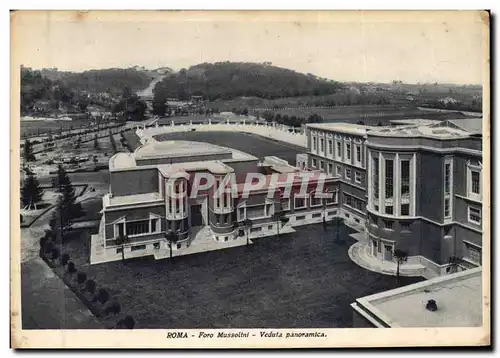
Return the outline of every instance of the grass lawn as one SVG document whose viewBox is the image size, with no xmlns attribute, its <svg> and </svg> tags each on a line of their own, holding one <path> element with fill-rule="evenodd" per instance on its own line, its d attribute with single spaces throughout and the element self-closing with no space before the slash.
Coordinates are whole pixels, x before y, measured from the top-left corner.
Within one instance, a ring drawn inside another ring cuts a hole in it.
<svg viewBox="0 0 500 358">
<path fill-rule="evenodd" d="M 341 234 L 346 240 L 344 244 L 333 243 L 334 227 L 325 229 L 321 224 L 299 228 L 296 233 L 281 236 L 279 240 L 274 237 L 260 239 L 253 245 L 175 258 L 173 262 L 165 260 L 142 259 L 133 261 L 88 265 L 88 234 L 76 235 L 65 243 L 64 251 L 69 253 L 76 266 L 96 281 L 98 287 L 104 287 L 121 303 L 123 314 L 131 314 L 137 322 L 137 328 L 221 328 L 350 327 L 352 323 L 352 311 L 350 305 L 356 298 L 396 287 L 396 278 L 375 273 L 360 268 L 349 259 L 347 251 L 354 240 L 347 235 L 353 230 L 346 227 L 341 227 Z M 422 280 L 417 278 L 402 278 L 402 285 Z"/>
</svg>

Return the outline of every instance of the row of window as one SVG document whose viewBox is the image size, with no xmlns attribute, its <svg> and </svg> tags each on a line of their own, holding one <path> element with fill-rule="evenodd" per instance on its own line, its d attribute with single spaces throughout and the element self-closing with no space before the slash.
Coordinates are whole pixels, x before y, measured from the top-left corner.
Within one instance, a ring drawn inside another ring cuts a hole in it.
<svg viewBox="0 0 500 358">
<path fill-rule="evenodd" d="M 318 161 L 316 158 L 312 158 L 312 167 L 314 168 L 318 168 L 326 172 L 326 174 L 340 176 L 342 175 L 342 168 L 340 165 L 336 165 L 335 172 L 334 174 L 333 170 L 333 164 L 328 162 L 327 166 L 327 170 L 325 170 L 325 163 L 323 160 L 319 160 L 319 167 L 318 165 Z M 358 171 L 354 171 L 354 179 L 356 183 L 361 184 L 362 182 L 362 178 L 361 180 L 362 174 Z M 346 179 L 348 180 L 352 180 L 352 172 L 351 168 L 345 168 L 344 174 Z"/>
<path fill-rule="evenodd" d="M 148 220 L 125 221 L 121 222 L 115 224 L 115 237 L 126 236 L 135 236 L 154 233 L 157 233 L 161 231 L 159 218 L 152 218 Z"/>
<path fill-rule="evenodd" d="M 364 211 L 366 206 L 366 202 L 356 197 L 346 193 L 343 193 L 343 204 L 359 211 Z"/>
<path fill-rule="evenodd" d="M 344 141 L 344 147 L 345 161 L 349 163 L 354 159 L 354 164 L 361 167 L 362 161 L 362 147 L 361 143 L 352 145 L 352 143 L 348 141 Z M 319 154 L 324 155 L 328 154 L 332 158 L 334 157 L 338 160 L 342 161 L 342 145 L 340 141 L 336 140 L 335 143 L 335 154 L 334 152 L 333 139 L 328 139 L 328 153 L 325 152 L 325 142 L 324 138 L 320 138 L 319 143 Z M 312 150 L 314 153 L 318 153 L 317 137 L 313 136 L 312 139 Z M 354 146 L 354 158 L 352 156 L 352 146 Z"/>
</svg>

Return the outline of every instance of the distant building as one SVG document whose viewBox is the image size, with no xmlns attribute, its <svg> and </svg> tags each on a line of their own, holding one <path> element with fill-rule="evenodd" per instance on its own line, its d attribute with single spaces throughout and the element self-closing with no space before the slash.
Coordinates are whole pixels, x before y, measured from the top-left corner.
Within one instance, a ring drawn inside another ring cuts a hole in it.
<svg viewBox="0 0 500 358">
<path fill-rule="evenodd" d="M 446 273 L 449 268 L 449 258 L 460 257 L 462 268 L 480 267 L 482 254 L 482 202 L 483 198 L 482 125 L 481 117 L 441 121 L 433 124 L 412 119 L 402 125 L 386 127 L 375 127 L 345 123 L 307 124 L 309 164 L 311 168 L 321 170 L 340 179 L 340 207 L 345 219 L 364 223 L 368 255 L 379 260 L 392 262 L 395 248 L 401 249 L 425 266 L 429 277 Z"/>
<path fill-rule="evenodd" d="M 482 268 L 478 268 L 431 279 L 399 288 L 356 299 L 351 305 L 353 312 L 353 328 L 372 328 L 423 327 L 433 328 L 442 327 L 480 327 L 483 323 L 482 280 Z"/>
</svg>

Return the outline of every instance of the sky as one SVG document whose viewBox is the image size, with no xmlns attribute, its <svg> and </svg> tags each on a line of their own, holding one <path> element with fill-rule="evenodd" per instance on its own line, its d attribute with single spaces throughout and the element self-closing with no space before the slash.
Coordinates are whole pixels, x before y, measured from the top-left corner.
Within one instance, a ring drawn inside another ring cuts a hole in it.
<svg viewBox="0 0 500 358">
<path fill-rule="evenodd" d="M 78 71 L 117 67 L 144 66 L 151 69 L 164 66 L 177 70 L 203 62 L 233 61 L 250 62 L 270 62 L 274 65 L 339 81 L 376 82 L 388 82 L 399 80 L 409 83 L 434 83 L 479 84 L 484 82 L 483 71 L 486 59 L 487 28 L 479 12 L 412 12 L 408 11 L 378 12 L 373 11 L 299 12 L 216 12 L 158 11 L 86 12 L 39 11 L 14 13 L 11 23 L 12 64 L 35 68 L 56 67 L 60 70 Z"/>
</svg>

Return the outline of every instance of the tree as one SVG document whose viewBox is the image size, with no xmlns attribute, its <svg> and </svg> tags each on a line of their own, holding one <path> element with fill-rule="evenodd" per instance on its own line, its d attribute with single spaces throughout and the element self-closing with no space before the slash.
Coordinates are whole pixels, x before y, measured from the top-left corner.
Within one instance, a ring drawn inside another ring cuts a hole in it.
<svg viewBox="0 0 500 358">
<path fill-rule="evenodd" d="M 51 259 L 53 262 L 59 258 L 59 250 L 57 248 L 53 248 L 51 251 Z"/>
<path fill-rule="evenodd" d="M 57 191 L 61 192 L 64 185 L 71 184 L 71 182 L 68 175 L 64 168 L 60 163 L 57 170 L 56 176 L 52 178 L 52 187 L 57 189 Z"/>
<path fill-rule="evenodd" d="M 36 204 L 42 199 L 43 195 L 43 191 L 37 179 L 34 175 L 30 174 L 26 179 L 22 188 L 21 189 L 21 201 L 24 208 L 29 210 L 36 209 Z"/>
<path fill-rule="evenodd" d="M 172 247 L 173 244 L 177 243 L 178 239 L 179 241 L 180 231 L 178 230 L 168 230 L 166 234 L 166 238 L 169 242 L 170 255 L 170 259 L 172 259 L 173 254 Z"/>
<path fill-rule="evenodd" d="M 78 272 L 77 277 L 77 283 L 81 285 L 82 284 L 87 280 L 87 275 L 83 272 Z"/>
<path fill-rule="evenodd" d="M 105 304 L 109 299 L 109 294 L 105 289 L 101 288 L 102 289 L 99 289 L 97 296 L 98 301 L 102 304 Z"/>
<path fill-rule="evenodd" d="M 245 107 L 241 112 L 242 115 L 244 116 L 248 116 L 248 108 Z"/>
<path fill-rule="evenodd" d="M 285 216 L 285 212 L 280 209 L 280 211 L 276 212 L 273 216 L 273 217 L 277 224 L 277 238 L 279 238 L 279 230 L 281 225 L 284 225 L 289 222 L 289 218 Z"/>
<path fill-rule="evenodd" d="M 406 262 L 408 258 L 408 253 L 400 249 L 395 249 L 393 255 L 393 257 L 397 265 L 397 270 L 396 275 L 399 283 L 400 271 L 400 265 Z"/>
<path fill-rule="evenodd" d="M 126 260 L 125 259 L 124 248 L 125 242 L 126 244 L 129 240 L 128 236 L 124 235 L 119 235 L 116 239 L 116 245 L 121 246 L 122 261 Z"/>
<path fill-rule="evenodd" d="M 93 295 L 95 294 L 96 288 L 96 284 L 94 280 L 90 279 L 85 282 L 85 287 L 88 292 Z"/>
<path fill-rule="evenodd" d="M 448 268 L 447 272 L 450 273 L 457 273 L 463 261 L 460 257 L 456 256 L 450 256 L 448 260 Z"/>
<path fill-rule="evenodd" d="M 155 95 L 152 104 L 152 113 L 161 117 L 165 116 L 167 109 L 166 101 L 165 98 L 158 98 L 155 92 Z"/>
<path fill-rule="evenodd" d="M 23 157 L 25 161 L 35 161 L 36 159 L 36 158 L 33 152 L 32 143 L 27 139 L 26 138 L 24 145 Z"/>
<path fill-rule="evenodd" d="M 94 140 L 94 149 L 98 149 L 100 148 L 98 139 L 98 135 L 96 134 L 95 133 Z"/>
<path fill-rule="evenodd" d="M 243 220 L 238 223 L 239 228 L 238 235 L 240 237 L 246 234 L 246 245 L 249 245 L 249 231 L 253 223 L 252 220 L 247 218 Z"/>
</svg>

